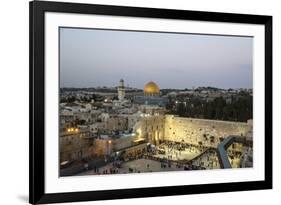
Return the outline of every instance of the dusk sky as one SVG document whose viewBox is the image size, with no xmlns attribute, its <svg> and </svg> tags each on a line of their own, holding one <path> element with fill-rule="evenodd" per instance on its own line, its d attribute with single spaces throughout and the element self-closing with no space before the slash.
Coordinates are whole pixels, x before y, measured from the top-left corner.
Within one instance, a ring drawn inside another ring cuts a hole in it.
<svg viewBox="0 0 281 205">
<path fill-rule="evenodd" d="M 147 82 L 152 81 L 156 82 L 161 89 L 166 88 L 177 88 L 181 89 L 202 86 L 210 86 L 222 88 L 252 88 L 253 62 L 253 37 L 247 37 L 224 36 L 204 35 L 143 32 L 83 29 L 60 28 L 60 87 L 86 87 L 109 86 L 117 86 L 121 78 L 125 80 L 125 85 L 142 89 Z"/>
</svg>

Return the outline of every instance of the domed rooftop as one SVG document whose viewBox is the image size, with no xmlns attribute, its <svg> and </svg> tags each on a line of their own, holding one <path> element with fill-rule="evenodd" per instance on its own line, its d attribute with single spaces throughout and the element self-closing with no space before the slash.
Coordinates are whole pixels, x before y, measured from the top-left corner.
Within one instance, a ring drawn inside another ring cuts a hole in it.
<svg viewBox="0 0 281 205">
<path fill-rule="evenodd" d="M 160 94 L 160 90 L 158 86 L 155 82 L 151 81 L 147 83 L 144 87 L 144 94 L 147 95 L 158 95 Z"/>
</svg>

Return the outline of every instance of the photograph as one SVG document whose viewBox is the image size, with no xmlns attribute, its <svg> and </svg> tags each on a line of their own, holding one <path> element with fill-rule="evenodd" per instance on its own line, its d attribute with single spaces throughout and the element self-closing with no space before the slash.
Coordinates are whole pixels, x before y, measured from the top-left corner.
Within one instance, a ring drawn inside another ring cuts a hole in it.
<svg viewBox="0 0 281 205">
<path fill-rule="evenodd" d="M 156 172 L 187 171 L 229 169 L 242 169 L 253 168 L 253 50 L 254 36 L 225 35 L 202 33 L 190 33 L 131 30 L 73 27 L 59 27 L 58 33 L 59 37 L 59 114 L 59 136 L 59 177 L 94 175 L 132 174 Z"/>
<path fill-rule="evenodd" d="M 190 6 L 182 7 L 140 6 L 109 5 L 67 2 L 31 1 L 29 7 L 29 202 L 33 204 L 59 203 L 153 197 L 245 191 L 273 189 L 273 159 L 272 142 L 273 138 L 272 91 L 272 31 L 273 17 L 258 11 L 254 14 L 245 10 L 238 13 L 227 9 L 218 11 L 206 8 L 191 10 Z"/>
</svg>

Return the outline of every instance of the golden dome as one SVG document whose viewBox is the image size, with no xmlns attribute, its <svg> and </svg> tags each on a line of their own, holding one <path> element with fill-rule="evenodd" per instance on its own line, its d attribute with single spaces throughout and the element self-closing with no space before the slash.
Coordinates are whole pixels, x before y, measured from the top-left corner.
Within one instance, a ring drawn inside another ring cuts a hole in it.
<svg viewBox="0 0 281 205">
<path fill-rule="evenodd" d="M 147 95 L 158 95 L 160 94 L 160 90 L 157 84 L 152 81 L 148 82 L 144 87 L 144 94 Z"/>
</svg>

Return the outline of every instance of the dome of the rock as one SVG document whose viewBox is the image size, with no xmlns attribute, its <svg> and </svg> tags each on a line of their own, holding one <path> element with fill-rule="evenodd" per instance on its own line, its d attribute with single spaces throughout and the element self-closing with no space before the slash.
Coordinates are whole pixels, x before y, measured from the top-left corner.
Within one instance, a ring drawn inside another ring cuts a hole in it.
<svg viewBox="0 0 281 205">
<path fill-rule="evenodd" d="M 159 95 L 160 93 L 160 91 L 159 87 L 155 82 L 151 81 L 147 83 L 144 87 L 144 94 L 147 95 Z"/>
</svg>

